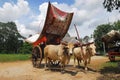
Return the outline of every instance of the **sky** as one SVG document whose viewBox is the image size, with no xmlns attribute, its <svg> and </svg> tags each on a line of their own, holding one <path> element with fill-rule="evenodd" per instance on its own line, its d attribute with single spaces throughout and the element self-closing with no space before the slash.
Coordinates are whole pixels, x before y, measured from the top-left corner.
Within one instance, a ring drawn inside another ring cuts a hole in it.
<svg viewBox="0 0 120 80">
<path fill-rule="evenodd" d="M 73 18 L 69 28 L 68 33 L 72 36 L 77 36 L 74 26 L 75 23 L 79 33 L 79 36 L 83 38 L 85 36 L 89 36 L 93 33 L 97 26 L 102 24 L 106 24 L 109 22 L 113 23 L 114 22 L 118 20 L 120 20 L 120 15 L 119 11 L 115 10 L 111 12 L 107 12 L 105 8 L 104 10 L 103 4 L 102 4 L 104 0 L 0 0 L 0 22 L 5 22 L 5 23 L 9 21 L 13 21 L 16 23 L 17 27 L 18 30 L 21 35 L 27 37 L 32 34 L 33 35 L 42 31 L 44 24 L 44 23 L 46 16 L 48 4 L 49 1 L 55 6 L 63 11 L 68 12 L 74 12 Z"/>
</svg>

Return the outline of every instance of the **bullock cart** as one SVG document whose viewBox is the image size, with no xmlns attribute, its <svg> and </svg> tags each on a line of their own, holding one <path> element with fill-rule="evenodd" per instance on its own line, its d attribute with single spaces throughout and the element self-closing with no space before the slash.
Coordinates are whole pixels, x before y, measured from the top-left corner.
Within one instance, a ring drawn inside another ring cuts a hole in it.
<svg viewBox="0 0 120 80">
<path fill-rule="evenodd" d="M 109 60 L 111 61 L 115 61 L 115 57 L 118 56 L 120 56 L 120 33 L 117 31 L 113 30 L 107 33 L 107 34 L 102 37 L 102 41 L 104 42 L 105 49 L 108 54 Z"/>
<path fill-rule="evenodd" d="M 25 40 L 28 42 L 31 42 L 33 45 L 32 56 L 32 60 L 33 66 L 36 66 L 38 64 L 40 65 L 42 60 L 44 57 L 44 47 L 47 45 L 52 44 L 56 45 L 60 44 L 61 40 L 63 39 L 69 28 L 73 15 L 73 13 L 70 13 L 64 12 L 57 8 L 49 2 L 47 12 L 45 23 L 42 30 L 41 34 L 37 34 Z M 51 61 L 50 63 L 55 66 L 56 65 L 60 64 L 59 63 L 59 61 Z M 35 40 L 32 42 L 29 40 L 33 38 L 32 37 L 36 39 L 37 40 Z"/>
</svg>

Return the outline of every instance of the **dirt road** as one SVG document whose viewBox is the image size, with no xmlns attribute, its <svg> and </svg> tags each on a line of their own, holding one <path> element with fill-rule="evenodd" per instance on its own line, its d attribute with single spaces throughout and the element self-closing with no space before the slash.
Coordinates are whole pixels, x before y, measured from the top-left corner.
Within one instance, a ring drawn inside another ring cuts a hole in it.
<svg viewBox="0 0 120 80">
<path fill-rule="evenodd" d="M 92 60 L 90 65 L 89 66 L 90 70 L 89 68 L 89 71 L 86 72 L 82 69 L 84 68 L 76 68 L 78 67 L 74 68 L 73 65 L 73 60 L 71 60 L 69 65 L 66 67 L 65 72 L 63 75 L 60 71 L 61 70 L 49 70 L 45 71 L 44 68 L 45 67 L 39 68 L 33 68 L 31 61 L 22 61 L 12 62 L 4 63 L 0 63 L 0 80 L 95 80 L 102 75 L 98 72 L 97 73 L 97 69 L 101 66 L 100 65 L 103 63 L 109 60 L 105 57 L 97 56 L 98 57 L 94 56 L 96 57 L 92 57 Z"/>
</svg>

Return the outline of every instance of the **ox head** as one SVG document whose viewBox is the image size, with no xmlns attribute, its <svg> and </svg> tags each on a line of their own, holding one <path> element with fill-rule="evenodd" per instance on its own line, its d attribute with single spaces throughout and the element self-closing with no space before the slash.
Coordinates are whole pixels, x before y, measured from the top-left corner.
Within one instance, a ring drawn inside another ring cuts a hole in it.
<svg viewBox="0 0 120 80">
<path fill-rule="evenodd" d="M 70 55 L 70 57 L 73 53 L 74 45 L 73 43 L 68 43 L 66 47 L 68 48 L 68 55 Z"/>
<path fill-rule="evenodd" d="M 65 62 L 65 64 L 68 64 L 70 60 L 71 55 L 72 57 L 74 46 L 74 44 L 70 43 L 65 43 L 67 44 L 61 44 L 63 45 L 62 48 L 61 52 L 62 50 L 61 54 L 63 51 L 63 53 L 66 57 Z"/>
<path fill-rule="evenodd" d="M 65 46 L 64 49 L 67 50 L 68 55 L 71 56 L 73 54 L 73 50 L 75 46 L 73 43 L 61 42 L 61 44 Z"/>
<path fill-rule="evenodd" d="M 94 42 L 90 43 L 87 49 L 91 55 L 92 56 L 94 56 L 96 53 L 96 47 L 94 43 L 92 43 Z"/>
</svg>

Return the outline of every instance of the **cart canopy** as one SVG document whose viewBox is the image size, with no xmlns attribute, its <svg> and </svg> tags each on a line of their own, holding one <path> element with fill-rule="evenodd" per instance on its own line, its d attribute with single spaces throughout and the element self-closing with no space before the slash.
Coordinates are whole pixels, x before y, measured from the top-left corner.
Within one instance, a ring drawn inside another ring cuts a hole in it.
<svg viewBox="0 0 120 80">
<path fill-rule="evenodd" d="M 111 31 L 107 33 L 107 34 L 102 37 L 102 41 L 106 43 L 114 42 L 115 41 L 120 40 L 120 32 L 115 30 L 111 30 Z"/>
<path fill-rule="evenodd" d="M 64 12 L 54 6 L 49 2 L 48 7 L 46 18 L 43 29 L 41 33 L 40 35 L 39 33 L 39 37 L 38 35 L 36 41 L 32 42 L 33 45 L 37 45 L 43 41 L 46 40 L 44 41 L 48 44 L 55 44 L 59 42 L 63 39 L 69 28 L 73 15 L 73 13 Z M 26 40 L 27 41 L 29 40 L 30 43 L 30 38 Z"/>
</svg>

